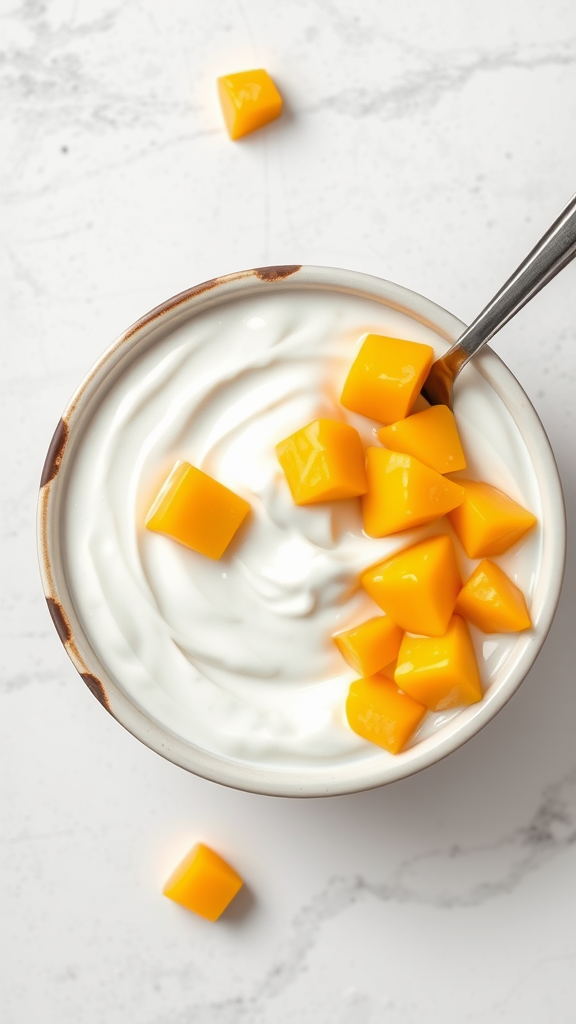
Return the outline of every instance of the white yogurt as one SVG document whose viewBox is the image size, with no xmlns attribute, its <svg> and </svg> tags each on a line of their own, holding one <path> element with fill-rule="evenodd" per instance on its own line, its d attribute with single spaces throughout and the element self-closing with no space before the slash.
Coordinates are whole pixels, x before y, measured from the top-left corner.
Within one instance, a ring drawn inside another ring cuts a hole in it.
<svg viewBox="0 0 576 1024">
<path fill-rule="evenodd" d="M 378 541 L 363 535 L 358 499 L 296 508 L 275 456 L 275 443 L 318 416 L 347 420 L 359 430 L 366 444 L 376 444 L 375 423 L 341 408 L 338 397 L 362 335 L 368 331 L 422 341 L 442 350 L 442 342 L 422 324 L 379 303 L 327 291 L 293 291 L 231 301 L 195 316 L 125 362 L 78 438 L 64 503 L 63 558 L 71 595 L 90 642 L 103 665 L 129 697 L 162 726 L 195 746 L 237 761 L 270 766 L 325 764 L 382 756 L 382 751 L 357 737 L 347 726 L 343 703 L 354 675 L 330 639 L 334 632 L 356 624 L 380 611 L 358 586 L 358 575 L 368 566 L 422 537 L 450 528 L 443 522 Z M 195 464 L 250 501 L 253 511 L 221 560 L 215 562 L 143 527 L 146 514 L 160 486 L 178 459 Z M 456 412 L 469 467 L 464 475 L 489 480 L 540 516 L 538 489 L 524 444 L 512 419 L 482 377 L 471 367 L 466 384 L 459 386 Z M 539 530 L 499 561 L 529 598 L 540 558 Z M 473 630 L 485 687 L 510 654 L 515 637 L 485 637 Z M 428 716 L 413 742 L 439 728 L 458 712 Z M 475 563 L 461 558 L 464 577 Z"/>
</svg>

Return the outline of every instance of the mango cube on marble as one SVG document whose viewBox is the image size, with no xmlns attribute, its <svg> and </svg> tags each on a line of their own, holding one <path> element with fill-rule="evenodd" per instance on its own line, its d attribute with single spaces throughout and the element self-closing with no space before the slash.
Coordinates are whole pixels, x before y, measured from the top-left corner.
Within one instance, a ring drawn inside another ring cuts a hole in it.
<svg viewBox="0 0 576 1024">
<path fill-rule="evenodd" d="M 271 77 L 263 68 L 236 73 L 218 78 L 217 82 L 220 104 L 230 139 L 235 140 L 252 132 L 280 116 L 282 109 L 282 98 Z"/>
<path fill-rule="evenodd" d="M 243 885 L 243 880 L 227 862 L 208 846 L 198 842 L 189 852 L 170 876 L 162 891 L 165 896 L 197 914 L 211 921 L 217 920 Z"/>
</svg>

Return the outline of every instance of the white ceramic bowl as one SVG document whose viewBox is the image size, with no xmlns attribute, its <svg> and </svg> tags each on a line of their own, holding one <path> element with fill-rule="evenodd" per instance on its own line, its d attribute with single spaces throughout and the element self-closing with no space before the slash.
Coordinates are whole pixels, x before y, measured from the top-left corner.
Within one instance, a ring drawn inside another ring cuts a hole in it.
<svg viewBox="0 0 576 1024">
<path fill-rule="evenodd" d="M 501 709 L 519 686 L 533 664 L 549 630 L 560 593 L 565 557 L 565 517 L 562 493 L 555 461 L 542 425 L 522 388 L 501 360 L 486 347 L 466 372 L 482 374 L 495 393 L 495 408 L 500 401 L 511 414 L 522 436 L 541 496 L 541 545 L 532 600 L 533 630 L 518 635 L 511 653 L 497 674 L 480 704 L 464 709 L 435 733 L 394 757 L 388 755 L 330 766 L 293 769 L 238 763 L 195 747 L 174 735 L 130 701 L 119 680 L 110 677 L 91 646 L 70 597 L 62 554 L 62 499 L 73 460 L 75 440 L 97 406 L 105 382 L 127 365 L 143 346 L 149 346 L 188 319 L 213 306 L 262 292 L 308 289 L 337 292 L 366 298 L 388 306 L 433 329 L 441 346 L 447 346 L 460 335 L 465 326 L 453 316 L 424 297 L 392 283 L 359 273 L 328 268 L 292 267 L 259 268 L 206 282 L 168 300 L 137 321 L 107 350 L 83 380 L 64 413 L 50 445 L 41 482 L 38 517 L 40 562 L 43 586 L 54 624 L 75 667 L 98 700 L 128 731 L 164 757 L 202 777 L 247 791 L 285 796 L 335 795 L 368 789 L 406 777 L 438 761 L 472 737 Z"/>
</svg>

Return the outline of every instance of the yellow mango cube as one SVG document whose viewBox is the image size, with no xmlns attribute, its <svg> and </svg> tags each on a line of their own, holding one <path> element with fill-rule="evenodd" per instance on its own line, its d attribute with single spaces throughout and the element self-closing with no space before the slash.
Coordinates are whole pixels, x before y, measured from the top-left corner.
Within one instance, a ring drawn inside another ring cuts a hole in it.
<svg viewBox="0 0 576 1024">
<path fill-rule="evenodd" d="M 371 537 L 381 537 L 428 523 L 442 516 L 460 504 L 464 496 L 463 488 L 420 462 L 413 457 L 381 448 L 368 448 L 366 461 L 367 491 L 362 500 L 362 512 L 365 532 Z"/>
<path fill-rule="evenodd" d="M 476 657 L 467 625 L 459 615 L 453 615 L 445 635 L 438 637 L 417 637 L 405 634 L 399 652 L 394 677 L 398 686 L 432 711 L 440 711 L 474 703 L 482 700 L 482 689 Z"/>
<path fill-rule="evenodd" d="M 532 624 L 523 593 L 499 566 L 485 558 L 477 567 L 461 591 L 456 602 L 456 611 L 470 621 L 485 633 L 506 633 L 527 630 Z"/>
<path fill-rule="evenodd" d="M 249 71 L 240 72 L 218 78 L 217 83 L 220 102 L 226 126 L 231 139 L 235 140 L 259 128 L 280 116 L 282 109 L 282 98 L 272 79 L 263 68 Z"/>
<path fill-rule="evenodd" d="M 186 462 L 177 462 L 158 494 L 146 518 L 146 526 L 149 530 L 163 534 L 184 545 L 215 560 L 220 558 L 250 510 L 250 503 L 207 474 Z"/>
<path fill-rule="evenodd" d="M 371 618 L 360 625 L 334 635 L 333 639 L 346 660 L 361 676 L 367 677 L 381 670 L 396 658 L 402 638 L 402 629 L 386 615 Z"/>
<path fill-rule="evenodd" d="M 362 586 L 374 600 L 399 627 L 409 632 L 437 636 L 445 633 L 454 610 L 455 604 L 462 585 L 454 544 L 448 535 L 440 535 L 428 539 L 401 551 L 387 560 L 369 569 L 361 577 Z"/>
<path fill-rule="evenodd" d="M 395 754 L 401 751 L 418 727 L 427 709 L 421 704 L 399 689 L 397 685 L 384 674 L 375 674 L 368 678 L 357 680 L 351 684 L 346 702 L 346 716 L 351 729 L 361 737 Z"/>
<path fill-rule="evenodd" d="M 377 432 L 378 439 L 389 449 L 416 457 L 421 462 L 441 474 L 466 469 L 466 462 L 453 413 L 446 405 L 437 405 L 387 426 L 380 428 Z"/>
<path fill-rule="evenodd" d="M 350 410 L 386 424 L 391 424 L 405 417 L 419 394 L 432 362 L 434 352 L 430 346 L 410 341 L 370 334 L 364 340 L 346 379 L 341 397 L 341 403 Z"/>
<path fill-rule="evenodd" d="M 366 480 L 364 452 L 360 436 L 354 428 L 344 422 L 326 419 L 317 419 L 280 442 L 276 447 L 277 456 L 287 479 L 295 505 L 306 505 L 331 500 L 353 497 L 365 493 L 367 485 Z"/>
<path fill-rule="evenodd" d="M 169 878 L 162 891 L 164 895 L 188 909 L 211 921 L 217 920 L 243 885 L 243 880 L 227 862 L 206 845 L 199 843 L 191 849 Z"/>
<path fill-rule="evenodd" d="M 464 488 L 463 502 L 449 513 L 449 519 L 468 556 L 472 558 L 483 558 L 504 553 L 537 523 L 536 517 L 494 486 L 483 482 L 461 479 L 457 482 Z"/>
</svg>

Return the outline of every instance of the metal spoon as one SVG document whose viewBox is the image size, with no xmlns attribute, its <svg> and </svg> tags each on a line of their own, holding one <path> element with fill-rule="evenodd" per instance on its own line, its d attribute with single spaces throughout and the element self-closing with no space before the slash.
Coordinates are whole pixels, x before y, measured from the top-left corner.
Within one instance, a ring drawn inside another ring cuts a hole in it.
<svg viewBox="0 0 576 1024">
<path fill-rule="evenodd" d="M 421 392 L 431 405 L 445 404 L 451 407 L 453 383 L 457 375 L 472 356 L 485 344 L 545 285 L 576 256 L 576 193 L 556 220 L 531 252 L 492 300 L 465 331 L 444 356 L 433 363 Z"/>
</svg>

